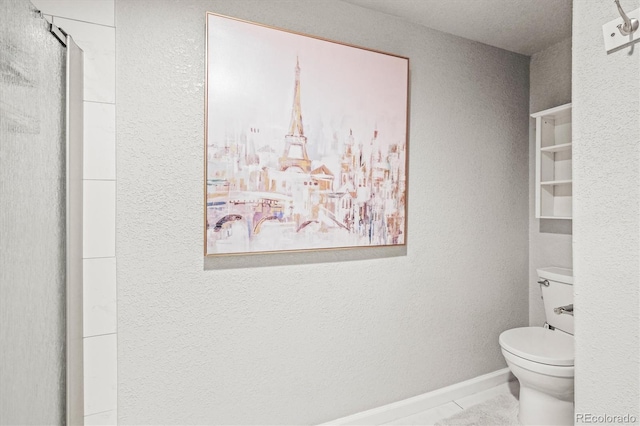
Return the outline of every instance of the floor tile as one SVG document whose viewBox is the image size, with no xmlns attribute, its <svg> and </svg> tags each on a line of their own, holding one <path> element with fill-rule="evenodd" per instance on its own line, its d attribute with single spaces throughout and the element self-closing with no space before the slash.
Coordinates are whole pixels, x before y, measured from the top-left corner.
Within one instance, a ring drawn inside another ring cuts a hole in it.
<svg viewBox="0 0 640 426">
<path fill-rule="evenodd" d="M 444 418 L 454 415 L 463 410 L 453 402 L 449 402 L 447 403 L 431 409 L 417 413 L 413 415 L 395 420 L 385 424 L 390 425 L 432 425 L 436 422 Z"/>
<path fill-rule="evenodd" d="M 464 409 L 471 407 L 471 406 L 479 404 L 487 400 L 503 394 L 510 394 L 517 398 L 519 391 L 519 384 L 516 380 L 511 382 L 505 383 L 475 394 L 455 400 L 454 402 Z"/>
</svg>

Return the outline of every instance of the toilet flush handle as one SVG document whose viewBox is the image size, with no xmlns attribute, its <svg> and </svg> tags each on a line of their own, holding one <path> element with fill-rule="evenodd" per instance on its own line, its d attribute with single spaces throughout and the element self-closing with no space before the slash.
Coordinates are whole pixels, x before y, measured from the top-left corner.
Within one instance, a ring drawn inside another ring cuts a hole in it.
<svg viewBox="0 0 640 426">
<path fill-rule="evenodd" d="M 557 315 L 563 314 L 567 314 L 572 316 L 574 315 L 573 310 L 573 304 L 568 305 L 554 308 L 554 313 L 559 314 Z"/>
<path fill-rule="evenodd" d="M 548 280 L 546 279 L 542 279 L 537 281 L 539 285 L 540 284 L 548 287 L 550 285 Z"/>
</svg>

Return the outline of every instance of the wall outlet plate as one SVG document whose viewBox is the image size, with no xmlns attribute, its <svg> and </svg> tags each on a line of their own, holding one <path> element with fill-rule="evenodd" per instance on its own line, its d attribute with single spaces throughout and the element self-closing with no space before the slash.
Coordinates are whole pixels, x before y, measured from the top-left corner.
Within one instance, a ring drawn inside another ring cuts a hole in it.
<svg viewBox="0 0 640 426">
<path fill-rule="evenodd" d="M 606 53 L 611 53 L 640 41 L 640 29 L 629 35 L 623 36 L 618 29 L 618 25 L 624 25 L 624 20 L 620 17 L 602 25 Z M 640 9 L 636 9 L 627 14 L 630 19 L 636 19 L 640 20 Z"/>
</svg>

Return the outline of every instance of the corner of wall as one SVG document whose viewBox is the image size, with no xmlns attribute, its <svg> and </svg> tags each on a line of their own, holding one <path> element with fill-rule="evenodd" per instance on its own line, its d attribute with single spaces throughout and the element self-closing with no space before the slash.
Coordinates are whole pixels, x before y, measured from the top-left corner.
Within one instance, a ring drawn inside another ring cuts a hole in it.
<svg viewBox="0 0 640 426">
<path fill-rule="evenodd" d="M 538 282 L 536 268 L 553 266 L 572 268 L 572 240 L 571 221 L 559 219 L 536 219 L 535 214 L 535 121 L 530 118 L 529 137 L 529 295 L 529 326 L 542 326 L 546 320 Z M 530 113 L 536 112 L 571 102 L 571 75 L 572 71 L 571 38 L 568 38 L 532 55 L 530 65 Z"/>
</svg>

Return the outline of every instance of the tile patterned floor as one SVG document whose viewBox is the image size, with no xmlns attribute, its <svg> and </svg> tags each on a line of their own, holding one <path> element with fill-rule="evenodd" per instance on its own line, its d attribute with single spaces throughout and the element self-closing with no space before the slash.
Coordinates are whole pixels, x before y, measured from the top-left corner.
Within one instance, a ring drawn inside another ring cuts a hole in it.
<svg viewBox="0 0 640 426">
<path fill-rule="evenodd" d="M 386 423 L 388 425 L 416 425 L 429 426 L 445 418 L 449 417 L 466 409 L 502 394 L 508 394 L 517 398 L 519 394 L 519 385 L 518 381 L 512 381 L 466 397 L 451 401 L 431 409 Z"/>
</svg>

